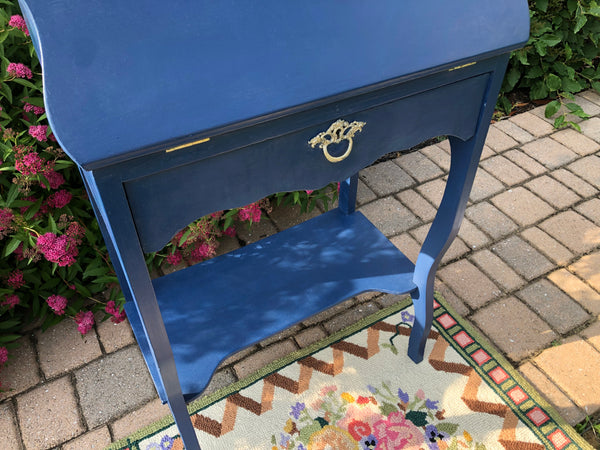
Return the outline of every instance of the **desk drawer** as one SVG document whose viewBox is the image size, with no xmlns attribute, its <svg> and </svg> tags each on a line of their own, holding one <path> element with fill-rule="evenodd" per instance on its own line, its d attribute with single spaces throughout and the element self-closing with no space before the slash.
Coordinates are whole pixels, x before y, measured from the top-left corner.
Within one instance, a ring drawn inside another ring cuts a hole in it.
<svg viewBox="0 0 600 450">
<path fill-rule="evenodd" d="M 488 73 L 445 86 L 422 92 L 351 114 L 347 117 L 334 117 L 328 121 L 280 136 L 126 182 L 125 187 L 133 216 L 145 251 L 158 251 L 177 231 L 199 217 L 219 209 L 241 206 L 276 192 L 319 188 L 330 182 L 344 180 L 386 153 L 411 147 L 426 139 L 440 135 L 454 135 L 466 140 L 473 135 L 477 124 L 480 105 L 487 86 Z M 349 125 L 346 129 L 338 127 L 339 139 L 324 135 L 337 120 L 343 120 Z M 154 213 L 157 209 L 162 211 L 158 218 Z M 328 144 L 332 139 L 341 142 Z M 168 159 L 171 154 L 165 153 L 164 158 Z"/>
</svg>

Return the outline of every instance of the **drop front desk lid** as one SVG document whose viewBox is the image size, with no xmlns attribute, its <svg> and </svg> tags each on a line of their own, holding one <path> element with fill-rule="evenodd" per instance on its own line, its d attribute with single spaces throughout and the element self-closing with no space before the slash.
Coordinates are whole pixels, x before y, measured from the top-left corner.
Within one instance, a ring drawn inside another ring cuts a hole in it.
<svg viewBox="0 0 600 450">
<path fill-rule="evenodd" d="M 349 95 L 362 88 L 447 68 L 508 51 L 528 39 L 529 17 L 525 0 L 425 0 L 408 2 L 396 0 L 303 1 L 293 0 L 238 1 L 232 0 L 211 1 L 35 0 L 19 0 L 43 67 L 45 100 L 51 127 L 61 146 L 79 165 L 89 169 L 167 148 L 167 146 L 214 134 L 234 123 L 248 124 L 312 106 Z"/>
</svg>

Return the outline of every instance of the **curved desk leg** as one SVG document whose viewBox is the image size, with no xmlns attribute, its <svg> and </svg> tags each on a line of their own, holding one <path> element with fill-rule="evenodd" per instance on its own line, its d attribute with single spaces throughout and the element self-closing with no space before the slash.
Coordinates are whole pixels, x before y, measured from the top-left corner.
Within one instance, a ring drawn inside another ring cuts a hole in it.
<svg viewBox="0 0 600 450">
<path fill-rule="evenodd" d="M 137 340 L 141 338 L 140 347 L 145 347 L 150 352 L 145 354 L 145 358 L 150 357 L 155 365 L 155 373 L 164 391 L 160 397 L 166 397 L 186 450 L 200 450 L 195 430 L 190 419 L 177 374 L 174 358 L 142 251 L 121 182 L 117 179 L 112 179 L 111 175 L 97 177 L 89 172 L 82 172 L 86 185 L 91 196 L 96 215 L 108 247 L 111 259 L 127 300 L 135 302 L 137 317 L 132 317 L 132 323 L 137 322 L 142 325 L 143 334 L 139 329 L 136 335 Z"/>
<path fill-rule="evenodd" d="M 475 133 L 469 140 L 463 141 L 455 137 L 449 137 L 451 148 L 451 165 L 442 201 L 417 259 L 413 278 L 417 288 L 412 295 L 415 312 L 415 319 L 409 341 L 408 356 L 417 363 L 423 360 L 426 341 L 431 328 L 433 317 L 433 293 L 436 271 L 443 256 L 458 232 L 470 193 L 489 126 L 508 60 L 508 55 L 497 58 L 495 70 L 491 73 Z"/>
<path fill-rule="evenodd" d="M 415 312 L 415 320 L 410 337 L 408 355 L 417 363 L 423 359 L 424 350 L 428 335 L 431 328 L 433 313 L 433 298 L 434 280 L 439 263 L 445 252 L 454 239 L 460 226 L 477 167 L 483 144 L 479 144 L 476 136 L 466 141 L 462 141 L 456 138 L 450 137 L 451 149 L 451 167 L 443 198 L 439 207 L 437 214 L 419 254 L 415 268 L 414 279 L 417 289 L 412 295 Z"/>
</svg>

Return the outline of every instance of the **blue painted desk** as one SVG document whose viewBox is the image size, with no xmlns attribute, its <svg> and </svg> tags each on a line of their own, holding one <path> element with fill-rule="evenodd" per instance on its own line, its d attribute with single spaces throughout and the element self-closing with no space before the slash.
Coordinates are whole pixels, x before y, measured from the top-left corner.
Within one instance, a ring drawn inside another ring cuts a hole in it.
<svg viewBox="0 0 600 450">
<path fill-rule="evenodd" d="M 198 2 L 149 0 L 135 3 L 112 0 L 19 0 L 44 70 L 44 92 L 49 122 L 62 147 L 79 166 L 127 300 L 126 311 L 161 398 L 169 403 L 187 449 L 199 448 L 184 402 L 202 392 L 217 364 L 229 354 L 354 295 L 371 290 L 412 295 L 417 315 L 407 351 L 415 362 L 421 361 L 432 318 L 432 289 L 437 265 L 459 228 L 510 51 L 528 40 L 528 4 L 523 0 L 444 1 L 400 2 L 396 0 L 327 2 L 285 1 L 244 2 L 240 1 Z M 440 134 L 451 136 L 451 166 L 445 194 L 415 266 L 355 209 L 358 171 L 386 153 L 403 149 Z M 159 251 L 180 228 L 205 214 L 246 204 L 275 192 L 317 188 L 333 181 L 341 181 L 339 208 L 279 234 L 203 264 L 151 281 L 144 262 L 144 252 Z"/>
</svg>

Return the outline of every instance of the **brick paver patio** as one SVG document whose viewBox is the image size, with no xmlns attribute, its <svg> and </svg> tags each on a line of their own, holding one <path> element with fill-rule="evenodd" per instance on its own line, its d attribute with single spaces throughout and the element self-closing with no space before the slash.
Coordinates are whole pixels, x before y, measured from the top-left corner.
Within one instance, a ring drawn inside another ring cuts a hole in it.
<svg viewBox="0 0 600 450">
<path fill-rule="evenodd" d="M 600 95 L 587 91 L 576 98 L 578 102 L 593 118 L 579 123 L 583 132 L 554 129 L 544 115 L 541 107 L 492 124 L 463 226 L 440 266 L 436 287 L 457 311 L 469 319 L 557 409 L 573 425 L 600 411 L 600 199 Z M 128 325 L 103 322 L 82 339 L 71 323 L 65 322 L 45 333 L 34 330 L 24 337 L 9 366 L 1 372 L 2 384 L 13 389 L 0 395 L 0 431 L 5 449 L 99 449 L 168 414 L 168 407 L 161 405 Z M 362 212 L 414 261 L 441 197 L 449 164 L 449 145 L 447 140 L 361 171 L 358 202 Z M 298 348 L 303 347 L 395 301 L 395 296 L 366 294 L 349 300 L 228 359 L 214 377 L 208 390 L 223 386 Z M 251 242 L 298 221 L 293 211 L 276 209 L 250 232 L 240 227 L 240 239 Z M 230 240 L 224 247 L 231 249 L 240 244 Z"/>
</svg>

